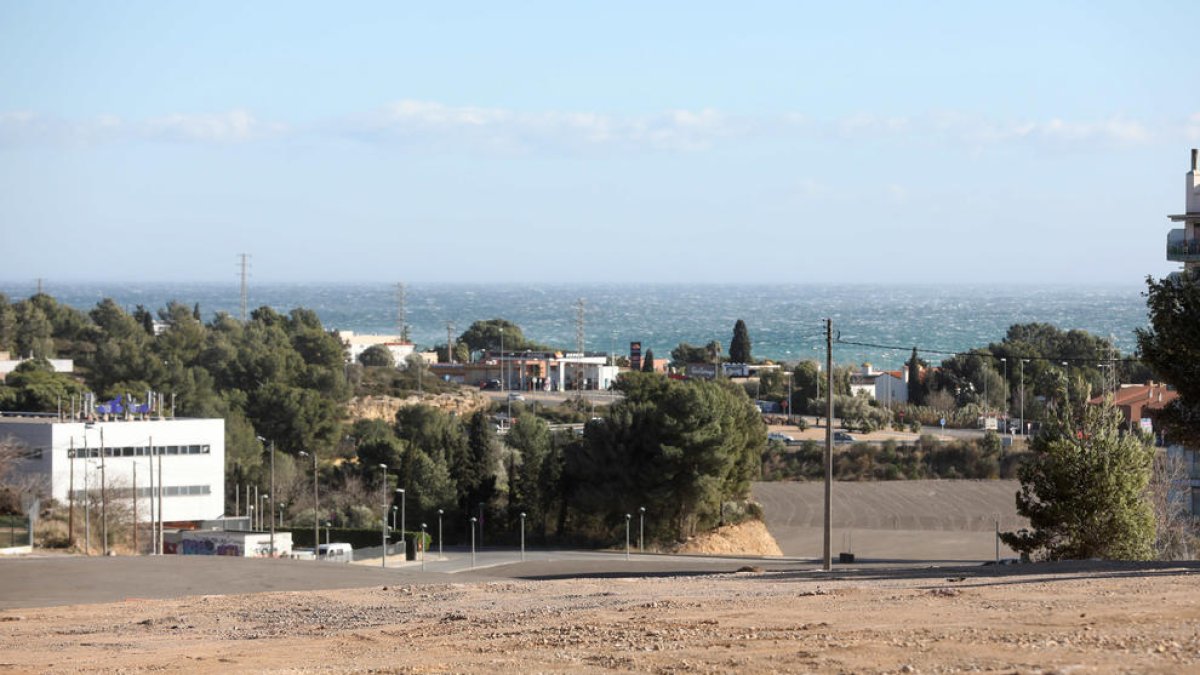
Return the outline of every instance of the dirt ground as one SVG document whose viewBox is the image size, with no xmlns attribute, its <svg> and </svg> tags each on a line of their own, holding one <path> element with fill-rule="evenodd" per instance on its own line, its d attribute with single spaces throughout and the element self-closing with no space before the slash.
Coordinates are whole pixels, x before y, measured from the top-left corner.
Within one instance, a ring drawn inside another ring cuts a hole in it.
<svg viewBox="0 0 1200 675">
<path fill-rule="evenodd" d="M 1196 565 L 1075 563 L 981 567 L 842 569 L 829 573 L 811 569 L 684 576 L 594 576 L 575 579 L 482 581 L 376 586 L 358 589 L 199 596 L 90 605 L 0 611 L 0 669 L 13 672 L 115 671 L 464 672 L 504 673 L 629 671 L 674 672 L 1195 672 L 1200 666 L 1200 593 Z"/>
</svg>

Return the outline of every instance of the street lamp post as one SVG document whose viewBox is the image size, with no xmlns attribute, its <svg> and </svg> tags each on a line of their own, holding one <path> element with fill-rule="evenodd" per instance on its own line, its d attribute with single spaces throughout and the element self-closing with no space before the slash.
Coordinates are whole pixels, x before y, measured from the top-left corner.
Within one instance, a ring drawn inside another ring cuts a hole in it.
<svg viewBox="0 0 1200 675">
<path fill-rule="evenodd" d="M 1019 377 L 1020 399 L 1020 422 L 1021 426 L 1020 433 L 1024 436 L 1026 433 L 1024 416 L 1025 408 L 1024 388 L 1023 377 L 1023 369 L 1025 364 L 1028 363 L 1028 359 L 1019 359 Z"/>
<path fill-rule="evenodd" d="M 275 466 L 275 442 L 273 438 L 269 443 L 270 463 L 270 484 L 268 497 L 275 492 L 274 488 Z M 270 518 L 273 508 L 269 508 L 265 513 L 270 521 L 270 531 L 269 548 L 271 557 L 275 557 L 275 529 L 274 520 Z M 268 440 L 261 436 L 257 436 L 258 440 L 265 443 Z M 273 505 L 269 501 L 268 508 Z"/>
<path fill-rule="evenodd" d="M 387 487 L 387 464 L 379 464 L 378 467 L 381 471 L 382 516 L 381 521 L 381 529 L 382 551 L 381 566 L 386 568 L 388 530 L 387 519 L 388 521 Z"/>
<path fill-rule="evenodd" d="M 521 511 L 520 516 L 520 521 L 521 527 L 520 534 L 521 556 L 521 561 L 525 562 L 525 531 L 526 513 Z"/>
<path fill-rule="evenodd" d="M 442 526 L 442 520 L 444 513 L 443 509 L 438 509 L 438 534 L 439 554 L 439 558 L 443 558 L 443 549 Z"/>
<path fill-rule="evenodd" d="M 1004 410 L 1006 420 L 1010 419 L 1010 412 L 1011 408 L 1008 404 L 1007 379 L 1007 357 L 1001 357 L 1000 359 L 1002 363 L 1004 375 L 1003 382 L 1003 387 L 1002 391 L 1005 409 Z M 1008 422 L 1006 421 L 1006 426 L 1008 425 Z"/>
<path fill-rule="evenodd" d="M 259 514 L 260 529 L 264 529 L 269 526 L 273 532 L 274 526 L 274 520 L 270 508 L 270 494 L 262 494 L 261 499 Z M 273 537 L 269 555 L 274 556 Z"/>
<path fill-rule="evenodd" d="M 390 521 L 391 529 L 394 530 L 396 529 L 397 519 L 399 508 L 397 505 L 393 504 L 391 508 L 390 517 Z"/>
<path fill-rule="evenodd" d="M 317 551 L 319 547 L 319 531 L 320 527 L 319 516 L 318 468 L 317 455 L 315 449 L 311 454 L 313 462 L 313 472 L 314 524 L 314 561 L 318 560 Z M 303 456 L 310 454 L 304 451 L 300 451 L 298 455 Z"/>
<path fill-rule="evenodd" d="M 426 538 L 426 530 L 427 526 L 425 522 L 421 522 L 421 529 L 422 534 L 421 541 L 421 567 L 423 572 L 425 568 L 425 559 L 427 551 Z"/>
<path fill-rule="evenodd" d="M 639 507 L 639 552 L 644 552 L 644 525 L 645 507 Z"/>
<path fill-rule="evenodd" d="M 407 550 L 406 527 L 406 515 L 405 510 L 406 496 L 405 489 L 399 487 L 396 491 L 401 496 L 401 518 L 400 523 L 401 539 L 404 550 L 404 559 L 407 560 Z"/>
<path fill-rule="evenodd" d="M 625 545 L 626 561 L 630 560 L 630 532 L 631 514 L 625 514 L 626 519 L 625 536 Z"/>
<path fill-rule="evenodd" d="M 332 523 L 328 520 L 326 523 L 326 543 L 327 551 L 326 555 L 328 556 L 330 543 L 330 539 Z"/>
<path fill-rule="evenodd" d="M 470 519 L 471 523 L 471 567 L 474 568 L 476 563 L 475 531 L 475 525 L 477 522 L 477 517 L 473 517 Z"/>
</svg>

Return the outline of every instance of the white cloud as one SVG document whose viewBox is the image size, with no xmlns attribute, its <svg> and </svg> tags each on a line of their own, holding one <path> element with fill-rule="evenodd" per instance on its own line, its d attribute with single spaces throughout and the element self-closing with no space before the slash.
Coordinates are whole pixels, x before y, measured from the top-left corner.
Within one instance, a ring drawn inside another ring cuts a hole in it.
<svg viewBox="0 0 1200 675">
<path fill-rule="evenodd" d="M 138 126 L 138 131 L 149 137 L 168 140 L 207 143 L 232 143 L 249 141 L 280 133 L 286 129 L 282 124 L 261 122 L 247 111 L 236 109 L 224 113 L 202 114 L 174 114 L 147 120 Z"/>
<path fill-rule="evenodd" d="M 624 145 L 666 150 L 693 150 L 707 148 L 717 139 L 739 133 L 738 125 L 729 117 L 713 109 L 673 110 L 654 115 L 626 116 L 589 112 L 570 112 L 550 111 L 534 112 L 467 106 L 451 106 L 429 101 L 401 100 L 371 114 L 334 124 L 333 128 L 355 136 L 404 138 L 416 141 L 440 143 L 450 142 L 508 148 L 529 148 L 549 146 L 586 147 L 609 145 Z"/>
</svg>

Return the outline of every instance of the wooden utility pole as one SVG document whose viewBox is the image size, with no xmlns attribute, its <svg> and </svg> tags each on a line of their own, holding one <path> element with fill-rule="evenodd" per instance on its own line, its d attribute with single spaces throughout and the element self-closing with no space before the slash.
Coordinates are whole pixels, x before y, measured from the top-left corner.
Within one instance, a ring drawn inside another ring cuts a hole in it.
<svg viewBox="0 0 1200 675">
<path fill-rule="evenodd" d="M 826 572 L 832 569 L 831 541 L 832 517 L 832 482 L 833 452 L 834 383 L 832 365 L 832 320 L 827 318 L 827 357 L 826 361 L 827 373 L 827 406 L 826 417 L 827 421 L 825 451 L 824 512 L 823 535 L 823 568 Z"/>
</svg>

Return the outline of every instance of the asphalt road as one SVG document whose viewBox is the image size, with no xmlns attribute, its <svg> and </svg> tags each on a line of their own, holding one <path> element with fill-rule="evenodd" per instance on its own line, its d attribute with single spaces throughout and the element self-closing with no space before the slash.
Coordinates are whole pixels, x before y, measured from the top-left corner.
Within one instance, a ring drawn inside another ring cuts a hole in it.
<svg viewBox="0 0 1200 675">
<path fill-rule="evenodd" d="M 424 571 L 419 562 L 402 562 L 390 559 L 388 568 L 366 563 L 354 564 L 207 556 L 97 557 L 50 555 L 0 559 L 0 609 L 132 601 L 142 598 L 167 598 L 202 595 L 354 588 L 377 585 L 470 582 L 505 579 L 543 579 L 591 576 L 689 575 L 734 572 L 747 564 L 767 569 L 811 568 L 812 560 L 688 556 L 634 555 L 627 561 L 623 553 L 576 551 L 529 551 L 523 564 L 518 550 L 490 550 L 477 553 L 474 568 L 469 551 L 447 549 L 444 560 L 427 559 Z"/>
</svg>

